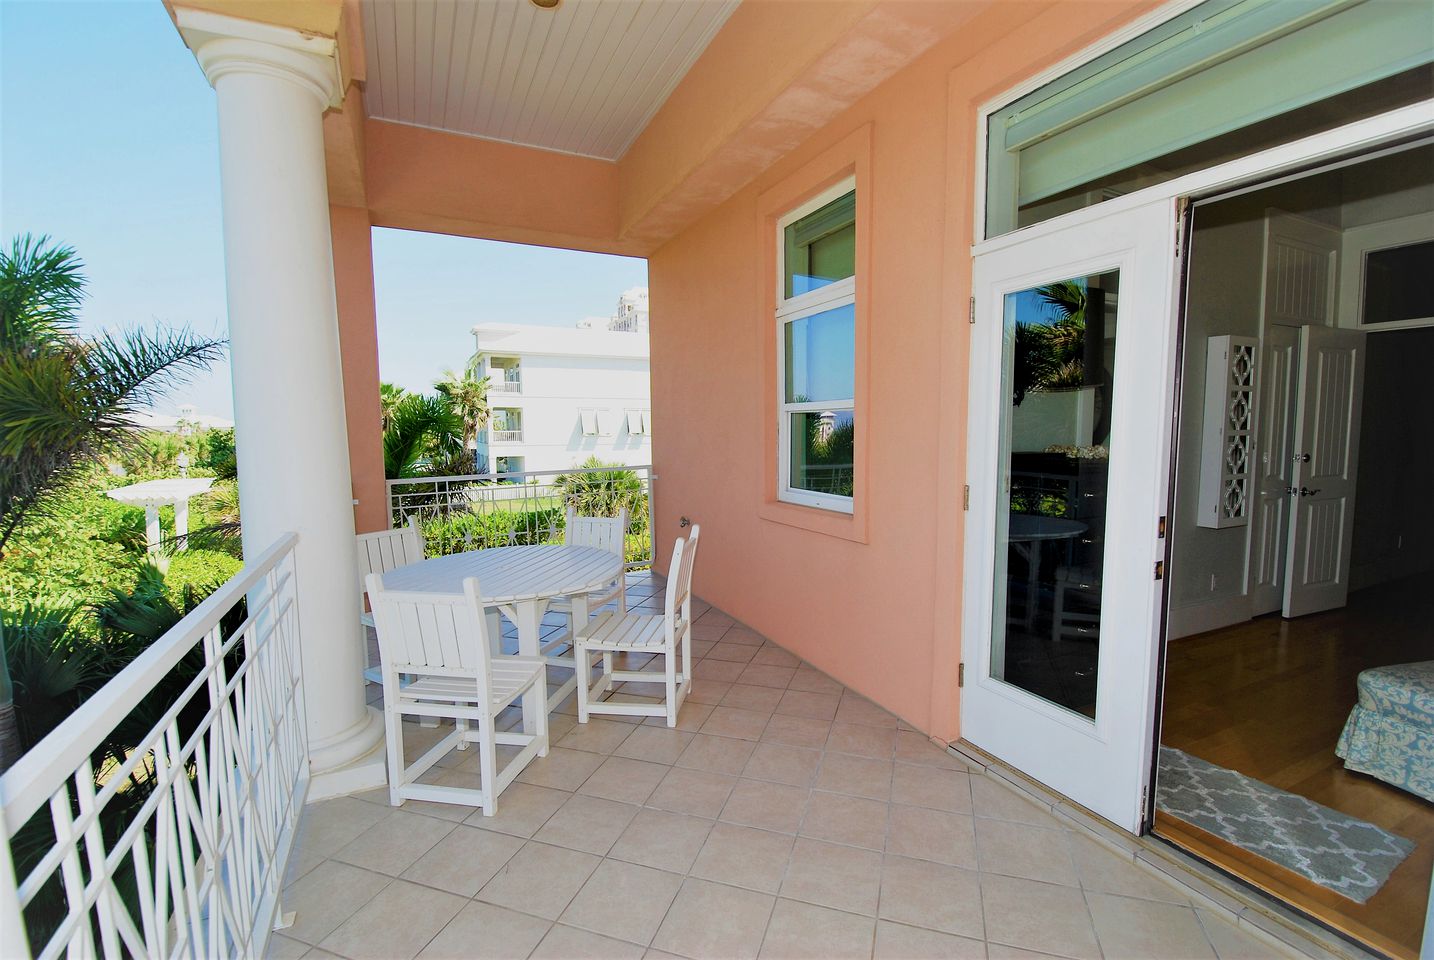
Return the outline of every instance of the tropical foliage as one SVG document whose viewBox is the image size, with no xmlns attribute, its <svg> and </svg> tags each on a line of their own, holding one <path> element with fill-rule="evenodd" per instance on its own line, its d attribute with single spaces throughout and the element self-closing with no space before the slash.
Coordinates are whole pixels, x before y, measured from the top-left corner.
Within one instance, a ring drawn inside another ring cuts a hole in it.
<svg viewBox="0 0 1434 960">
<path fill-rule="evenodd" d="M 1048 323 L 1018 323 L 1015 330 L 1013 401 L 1018 406 L 1027 393 L 1079 387 L 1086 383 L 1085 356 L 1087 289 L 1077 281 L 1064 281 L 1037 288 L 1036 295 L 1052 320 Z"/>
<path fill-rule="evenodd" d="M 648 503 L 646 487 L 638 474 L 620 464 L 607 463 L 596 457 L 591 457 L 579 466 L 580 472 L 562 474 L 554 479 L 554 489 L 565 507 L 570 507 L 582 516 L 615 517 L 620 509 L 626 507 L 630 520 L 630 529 L 645 530 L 648 522 Z"/>
<path fill-rule="evenodd" d="M 438 394 L 446 399 L 463 424 L 462 437 L 465 450 L 474 448 L 479 433 L 490 419 L 490 410 L 487 398 L 490 378 L 477 376 L 477 358 L 476 354 L 460 375 L 449 370 L 434 384 Z"/>
<path fill-rule="evenodd" d="M 130 331 L 85 337 L 79 334 L 79 310 L 86 296 L 82 262 L 72 248 L 25 234 L 0 253 L 0 565 L 8 574 L 7 549 L 23 528 L 47 517 L 64 516 L 60 507 L 98 463 L 135 448 L 133 416 L 178 382 L 222 356 L 223 343 L 186 330 Z M 0 770 L 19 754 L 21 725 L 33 733 L 39 719 L 16 720 L 15 691 L 59 686 L 80 689 L 92 666 L 77 641 L 69 641 L 74 610 L 54 607 L 39 617 L 33 595 L 15 617 L 0 615 L 15 622 L 21 674 L 6 669 L 9 635 L 0 646 Z M 107 542 L 120 551 L 133 544 L 133 526 L 121 525 Z M 45 657 L 30 657 L 31 641 L 48 643 Z M 49 681 L 30 671 L 54 672 Z"/>
<path fill-rule="evenodd" d="M 390 411 L 383 435 L 385 474 L 388 479 L 396 479 L 438 475 L 465 474 L 471 472 L 471 463 L 467 463 L 463 437 L 464 423 L 448 399 L 440 394 L 432 395 L 409 393 L 399 397 Z"/>
<path fill-rule="evenodd" d="M 16 239 L 8 251 L 0 252 L 0 551 L 29 515 L 44 511 L 89 465 L 128 447 L 133 441 L 132 417 L 180 380 L 222 356 L 223 343 L 185 330 L 151 332 L 138 329 L 86 338 L 78 336 L 78 309 L 85 296 L 81 262 L 72 249 L 26 235 Z"/>
</svg>

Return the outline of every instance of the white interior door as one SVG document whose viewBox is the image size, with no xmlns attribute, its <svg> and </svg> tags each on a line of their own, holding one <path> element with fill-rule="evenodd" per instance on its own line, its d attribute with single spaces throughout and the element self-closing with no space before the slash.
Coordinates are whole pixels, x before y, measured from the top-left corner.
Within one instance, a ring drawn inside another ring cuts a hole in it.
<svg viewBox="0 0 1434 960">
<path fill-rule="evenodd" d="M 970 506 L 965 541 L 963 738 L 1128 830 L 1141 830 L 1149 775 L 1161 582 L 1155 578 L 1164 551 L 1159 529 L 1166 502 L 1174 375 L 1172 295 L 1176 273 L 1174 200 L 1111 213 L 1096 206 L 1070 226 L 1026 230 L 978 252 L 974 265 L 975 327 L 972 338 L 969 449 Z"/>
<path fill-rule="evenodd" d="M 1297 327 L 1271 323 L 1263 330 L 1259 375 L 1257 379 L 1255 499 L 1249 533 L 1247 584 L 1252 617 L 1282 609 L 1284 595 L 1284 573 L 1288 543 L 1290 490 L 1295 467 L 1292 461 L 1299 332 Z"/>
<path fill-rule="evenodd" d="M 1283 616 L 1292 617 L 1345 606 L 1347 601 L 1358 460 L 1362 390 L 1365 355 L 1363 332 L 1320 326 L 1303 326 L 1300 331 L 1293 476 L 1290 495 L 1290 530 L 1286 568 Z"/>
</svg>

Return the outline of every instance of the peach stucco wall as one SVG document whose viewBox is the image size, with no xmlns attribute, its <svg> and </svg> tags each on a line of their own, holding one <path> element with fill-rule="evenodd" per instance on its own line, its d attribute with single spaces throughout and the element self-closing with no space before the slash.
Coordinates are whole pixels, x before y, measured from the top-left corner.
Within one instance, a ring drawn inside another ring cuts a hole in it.
<svg viewBox="0 0 1434 960">
<path fill-rule="evenodd" d="M 703 547 L 695 587 L 701 595 L 917 727 L 944 740 L 959 735 L 956 668 L 960 658 L 960 610 L 970 255 L 976 112 L 982 102 L 1079 49 L 1152 5 L 1144 2 L 1063 2 L 1052 4 L 1003 3 L 983 13 L 867 95 L 746 187 L 650 255 L 652 374 L 659 552 L 665 554 L 683 515 L 703 524 Z M 868 419 L 863 539 L 809 529 L 773 515 L 768 396 L 776 387 L 768 374 L 776 329 L 767 292 L 772 281 L 763 194 L 811 175 L 811 193 L 822 187 L 830 152 L 865 128 L 870 130 L 870 172 L 857 189 L 870 192 L 869 275 L 857 278 L 871 321 L 864 363 L 869 387 L 857 416 Z"/>
<path fill-rule="evenodd" d="M 349 453 L 353 489 L 356 532 L 363 533 L 388 527 L 387 494 L 383 463 L 378 359 L 370 218 L 366 210 L 335 205 L 330 207 L 331 229 Z"/>
</svg>

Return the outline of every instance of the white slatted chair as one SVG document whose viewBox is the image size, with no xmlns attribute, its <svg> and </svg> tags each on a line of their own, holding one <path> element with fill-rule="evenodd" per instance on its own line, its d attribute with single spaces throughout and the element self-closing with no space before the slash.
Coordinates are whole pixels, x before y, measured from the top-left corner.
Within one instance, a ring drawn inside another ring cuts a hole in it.
<svg viewBox="0 0 1434 960">
<path fill-rule="evenodd" d="M 462 597 L 385 590 L 381 574 L 370 574 L 366 584 L 377 625 L 380 651 L 391 804 L 399 806 L 408 798 L 480 806 L 487 817 L 495 814 L 497 797 L 534 757 L 546 756 L 548 749 L 546 666 L 542 657 L 491 656 L 485 613 L 477 579 L 466 578 Z M 464 750 L 475 741 L 479 746 L 479 788 L 417 783 L 418 778 L 453 749 Z M 404 715 L 454 720 L 453 730 L 410 765 L 404 759 L 402 720 Z M 521 700 L 525 719 L 523 732 L 497 732 L 495 720 L 501 711 Z M 497 767 L 496 745 L 501 743 L 522 748 L 500 771 Z M 409 683 L 399 684 L 399 674 L 409 677 Z"/>
<path fill-rule="evenodd" d="M 612 611 L 601 613 L 575 635 L 579 722 L 587 723 L 590 713 L 665 716 L 668 727 L 676 727 L 678 713 L 691 685 L 691 582 L 701 527 L 693 524 L 689 538 L 675 541 L 666 592 L 664 614 L 650 615 Z M 661 703 L 609 702 L 600 698 L 611 689 L 614 682 L 663 684 L 665 694 Z M 648 653 L 664 658 L 664 672 L 613 670 L 611 664 L 614 652 Z M 595 685 L 589 682 L 594 652 L 603 654 L 603 670 Z"/>
<path fill-rule="evenodd" d="M 425 559 L 425 544 L 416 516 L 411 516 L 404 527 L 357 535 L 356 539 L 360 589 L 360 620 L 364 627 L 375 627 L 373 615 L 364 609 L 364 603 L 367 579 L 370 574 L 382 574 L 396 568 Z M 380 668 L 371 664 L 366 630 L 362 631 L 365 668 L 364 677 L 367 682 L 382 683 Z"/>
<path fill-rule="evenodd" d="M 621 560 L 625 560 L 625 541 L 629 515 L 626 507 L 621 507 L 616 518 L 579 516 L 573 508 L 569 507 L 566 514 L 564 544 L 568 546 L 583 546 L 612 552 Z M 606 604 L 616 602 L 618 612 L 627 613 L 624 572 L 620 571 L 616 580 L 587 595 L 587 610 L 595 611 Z M 559 596 L 549 604 L 548 611 L 566 614 L 568 618 L 568 631 L 545 643 L 542 648 L 545 653 L 571 643 L 572 638 L 583 625 L 575 622 L 571 599 Z M 573 660 L 566 656 L 549 656 L 549 665 L 572 668 Z"/>
</svg>

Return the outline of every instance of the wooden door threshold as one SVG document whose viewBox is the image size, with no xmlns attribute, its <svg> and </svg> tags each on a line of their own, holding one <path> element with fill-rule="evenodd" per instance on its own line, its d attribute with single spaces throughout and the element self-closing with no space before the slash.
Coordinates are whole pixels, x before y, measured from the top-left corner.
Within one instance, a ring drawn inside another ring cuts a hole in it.
<svg viewBox="0 0 1434 960">
<path fill-rule="evenodd" d="M 1074 825 L 1108 850 L 1160 879 L 1180 886 L 1200 909 L 1210 910 L 1279 950 L 1292 950 L 1318 960 L 1385 960 L 1392 956 L 1404 960 L 1406 953 L 1385 953 L 1382 948 L 1352 939 L 1348 932 L 1320 923 L 1276 894 L 1215 865 L 1202 855 L 1150 834 L 1136 837 L 964 740 L 949 744 L 948 749 L 961 761 L 977 768 L 996 783 L 1049 810 L 1055 816 Z"/>
<path fill-rule="evenodd" d="M 1418 960 L 1416 951 L 1371 928 L 1355 915 L 1356 904 L 1291 871 L 1272 863 L 1198 827 L 1170 815 L 1156 811 L 1153 834 L 1202 859 L 1209 862 L 1282 902 L 1298 905 L 1299 909 L 1342 934 L 1396 960 Z"/>
</svg>

